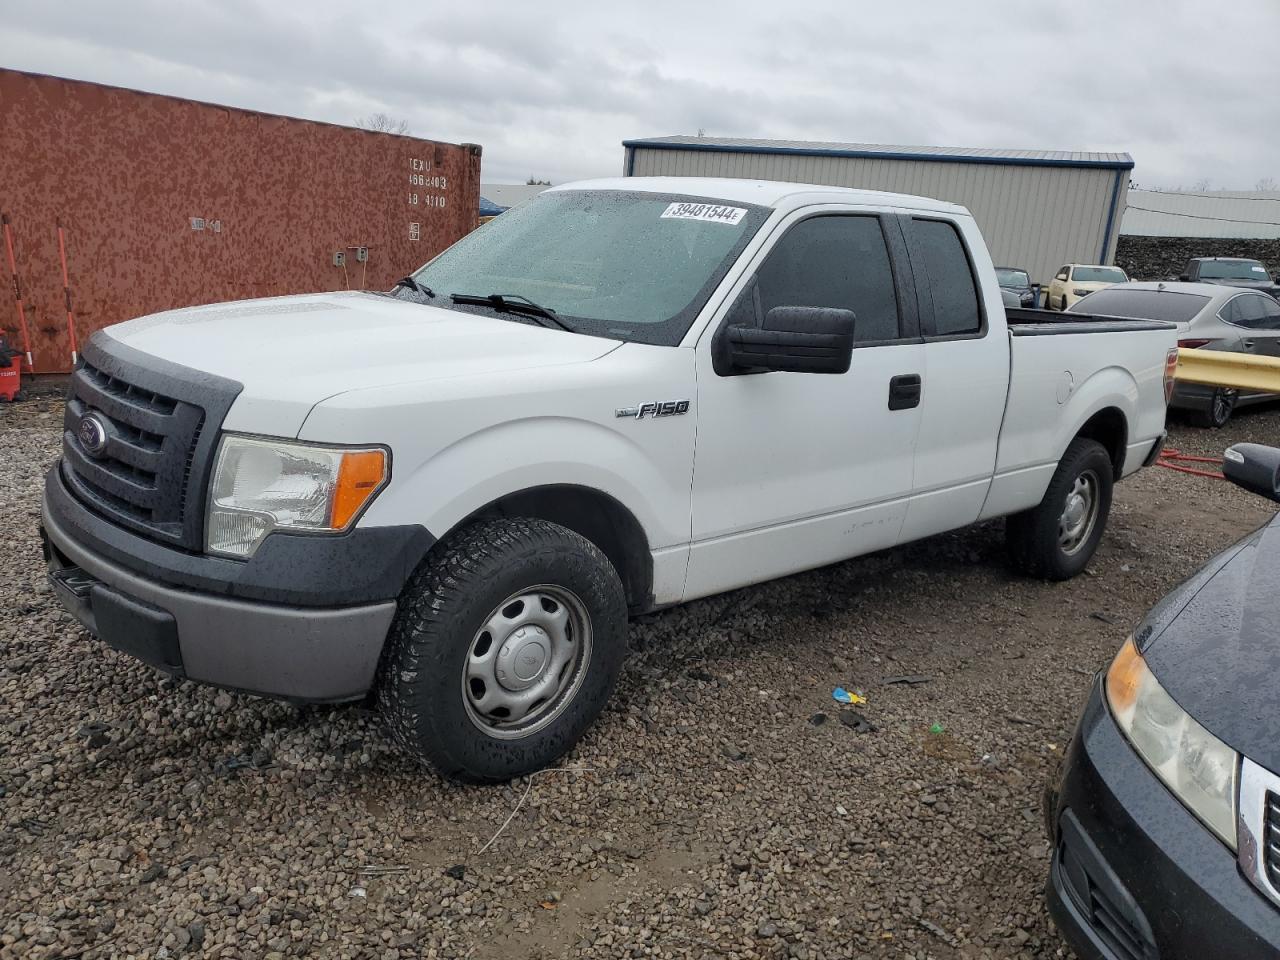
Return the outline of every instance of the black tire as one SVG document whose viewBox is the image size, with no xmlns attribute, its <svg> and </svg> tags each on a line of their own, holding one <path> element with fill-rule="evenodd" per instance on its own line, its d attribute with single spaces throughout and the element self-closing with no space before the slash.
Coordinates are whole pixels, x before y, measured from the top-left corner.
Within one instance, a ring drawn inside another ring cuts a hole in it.
<svg viewBox="0 0 1280 960">
<path fill-rule="evenodd" d="M 1217 387 L 1214 392 L 1207 409 L 1196 411 L 1193 415 L 1193 421 L 1199 426 L 1216 429 L 1224 427 L 1233 414 L 1238 397 L 1238 391 L 1231 388 Z"/>
<path fill-rule="evenodd" d="M 1106 450 L 1099 442 L 1078 437 L 1069 445 L 1052 478 L 1041 502 L 1037 507 L 1009 517 L 1006 522 L 1006 540 L 1011 564 L 1017 571 L 1037 578 L 1056 581 L 1069 579 L 1082 572 L 1096 550 L 1104 532 L 1112 500 L 1113 484 L 1113 467 Z M 1082 530 L 1078 542 L 1064 543 L 1063 521 L 1078 481 L 1093 485 L 1092 499 L 1097 505 L 1087 528 Z"/>
<path fill-rule="evenodd" d="M 1068 307 L 1067 298 L 1065 294 L 1061 298 L 1059 308 L 1060 312 L 1065 312 Z"/>
<path fill-rule="evenodd" d="M 378 672 L 377 695 L 379 709 L 395 742 L 411 755 L 431 765 L 446 778 L 471 782 L 502 782 L 547 766 L 572 748 L 602 710 L 612 692 L 626 654 L 627 610 L 623 587 L 615 568 L 593 543 L 563 527 L 538 519 L 480 521 L 439 545 L 405 585 Z M 562 591 L 585 613 L 587 656 L 580 669 L 575 665 L 576 687 L 549 699 L 559 709 L 542 727 L 512 740 L 498 737 L 468 702 L 466 671 L 483 629 L 511 597 L 536 587 Z"/>
</svg>

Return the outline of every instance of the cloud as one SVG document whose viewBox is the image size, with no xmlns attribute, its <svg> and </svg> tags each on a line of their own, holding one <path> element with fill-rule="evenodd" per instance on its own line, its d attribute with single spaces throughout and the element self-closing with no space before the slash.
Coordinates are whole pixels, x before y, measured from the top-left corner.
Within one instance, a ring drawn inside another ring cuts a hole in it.
<svg viewBox="0 0 1280 960">
<path fill-rule="evenodd" d="M 628 6 L 560 0 L 539 6 L 511 3 L 435 5 L 404 1 L 364 6 L 322 1 L 299 7 L 248 0 L 204 3 L 73 0 L 16 7 L 7 14 L 3 59 L 8 66 L 341 123 L 378 110 L 406 119 L 417 136 L 483 143 L 485 179 L 519 181 L 532 174 L 558 181 L 620 172 L 623 138 L 670 133 L 865 142 L 1129 151 L 1137 161 L 1135 179 L 1148 186 L 1174 186 L 1207 177 L 1216 185 L 1246 187 L 1263 176 L 1280 177 L 1280 138 L 1269 102 L 1280 73 L 1272 47 L 1280 27 L 1280 8 L 1268 0 L 1244 0 L 1231 6 L 1231 17 L 1211 18 L 1193 0 L 1140 0 L 1122 5 L 1086 0 L 1069 5 L 1003 0 L 964 4 L 934 0 L 900 4 L 813 0 L 788 5 L 660 0 Z"/>
</svg>

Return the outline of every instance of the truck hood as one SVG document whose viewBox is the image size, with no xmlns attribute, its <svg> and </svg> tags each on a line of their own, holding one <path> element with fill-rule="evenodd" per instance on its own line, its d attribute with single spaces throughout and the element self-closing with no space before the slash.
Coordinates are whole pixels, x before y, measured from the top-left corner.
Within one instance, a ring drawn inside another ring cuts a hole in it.
<svg viewBox="0 0 1280 960">
<path fill-rule="evenodd" d="M 460 312 L 368 293 L 331 293 L 263 299 L 186 308 L 156 314 L 108 327 L 103 334 L 145 354 L 240 382 L 243 388 L 224 424 L 226 429 L 295 437 L 310 409 L 323 399 L 354 389 L 465 376 L 497 375 L 516 370 L 592 361 L 617 348 L 619 341 L 565 332 L 480 314 Z"/>
<path fill-rule="evenodd" d="M 1222 741 L 1272 771 L 1280 772 L 1280 720 L 1275 709 L 1280 700 L 1280 517 L 1219 556 L 1157 606 L 1135 636 L 1151 670 L 1168 693 L 1186 711 Z"/>
</svg>

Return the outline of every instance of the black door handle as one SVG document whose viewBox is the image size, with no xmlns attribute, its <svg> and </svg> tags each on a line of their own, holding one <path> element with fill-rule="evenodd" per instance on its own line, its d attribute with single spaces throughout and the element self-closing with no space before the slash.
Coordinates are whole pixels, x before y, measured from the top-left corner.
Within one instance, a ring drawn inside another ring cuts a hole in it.
<svg viewBox="0 0 1280 960">
<path fill-rule="evenodd" d="M 918 406 L 921 398 L 922 386 L 921 376 L 917 374 L 897 375 L 890 379 L 889 387 L 888 410 L 895 410 L 910 409 Z"/>
</svg>

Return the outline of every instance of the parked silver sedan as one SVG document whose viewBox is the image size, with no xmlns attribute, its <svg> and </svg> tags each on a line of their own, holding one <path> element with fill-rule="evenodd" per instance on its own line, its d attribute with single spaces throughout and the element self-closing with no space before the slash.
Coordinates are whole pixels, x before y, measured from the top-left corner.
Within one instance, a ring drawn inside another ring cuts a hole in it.
<svg viewBox="0 0 1280 960">
<path fill-rule="evenodd" d="M 1107 287 L 1070 306 L 1070 312 L 1170 321 L 1179 325 L 1179 347 L 1237 352 L 1280 358 L 1280 301 L 1264 293 L 1205 283 L 1167 282 L 1130 282 Z M 1240 392 L 1234 389 L 1178 382 L 1170 406 L 1190 411 L 1201 426 L 1222 427 L 1238 406 L 1276 398 L 1273 394 Z"/>
</svg>

